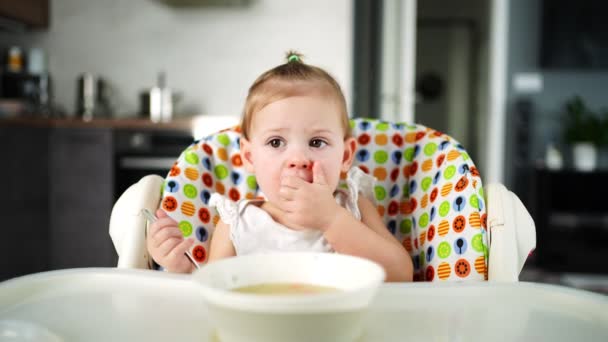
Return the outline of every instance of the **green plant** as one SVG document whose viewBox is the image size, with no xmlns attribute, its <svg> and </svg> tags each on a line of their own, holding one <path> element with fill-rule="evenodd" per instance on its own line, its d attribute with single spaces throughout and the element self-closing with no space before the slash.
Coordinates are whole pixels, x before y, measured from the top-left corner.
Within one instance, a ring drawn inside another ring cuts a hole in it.
<svg viewBox="0 0 608 342">
<path fill-rule="evenodd" d="M 601 125 L 599 136 L 600 134 L 599 141 L 599 145 L 602 146 L 608 146 L 608 109 L 604 108 L 601 111 Z"/>
<path fill-rule="evenodd" d="M 588 142 L 598 146 L 608 144 L 608 112 L 605 111 L 602 118 L 588 108 L 580 96 L 576 96 L 566 102 L 565 107 L 566 111 L 564 119 L 564 126 L 563 135 L 564 141 L 568 144 L 573 144 L 581 142 Z"/>
</svg>

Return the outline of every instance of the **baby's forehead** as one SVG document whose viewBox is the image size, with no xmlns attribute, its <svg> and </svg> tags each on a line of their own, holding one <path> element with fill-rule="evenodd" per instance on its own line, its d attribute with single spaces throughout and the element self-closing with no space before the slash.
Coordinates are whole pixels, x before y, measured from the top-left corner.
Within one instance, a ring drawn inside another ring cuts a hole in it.
<svg viewBox="0 0 608 342">
<path fill-rule="evenodd" d="M 291 98 L 304 97 L 313 98 L 337 105 L 342 112 L 341 96 L 329 83 L 323 80 L 270 80 L 256 91 L 256 95 L 252 97 L 252 101 L 255 105 L 252 112 L 254 113 L 275 102 Z"/>
<path fill-rule="evenodd" d="M 285 136 L 300 137 L 308 138 L 321 135 L 328 137 L 335 136 L 343 137 L 347 135 L 348 131 L 348 127 L 344 127 L 340 113 L 330 110 L 331 111 L 311 112 L 290 113 L 278 111 L 262 114 L 254 117 L 250 127 L 250 136 L 259 135 L 268 136 L 274 134 Z"/>
<path fill-rule="evenodd" d="M 290 124 L 285 124 L 278 122 L 267 122 L 265 123 L 260 123 L 254 130 L 253 134 L 274 134 L 297 135 L 309 136 L 320 135 L 343 135 L 343 128 L 338 124 L 334 125 L 320 125 L 322 124 L 302 126 Z"/>
</svg>

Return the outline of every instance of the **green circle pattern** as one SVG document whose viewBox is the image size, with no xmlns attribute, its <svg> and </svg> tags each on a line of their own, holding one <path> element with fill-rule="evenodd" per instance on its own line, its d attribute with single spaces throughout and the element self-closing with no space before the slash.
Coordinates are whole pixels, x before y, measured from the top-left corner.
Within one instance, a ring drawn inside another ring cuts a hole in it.
<svg viewBox="0 0 608 342">
<path fill-rule="evenodd" d="M 225 134 L 221 134 L 217 136 L 218 143 L 219 141 L 220 143 L 221 144 L 225 146 L 228 146 L 230 143 L 230 138 Z"/>
<path fill-rule="evenodd" d="M 444 217 L 449 213 L 450 209 L 450 203 L 447 201 L 443 201 L 445 202 L 442 202 L 439 208 L 439 215 L 442 217 Z"/>
<path fill-rule="evenodd" d="M 185 158 L 186 162 L 192 165 L 197 165 L 199 161 L 199 158 L 195 151 L 188 151 L 186 152 L 185 153 Z"/>
<path fill-rule="evenodd" d="M 451 179 L 456 173 L 456 167 L 453 165 L 451 165 L 447 167 L 444 172 L 444 178 L 447 180 Z"/>
<path fill-rule="evenodd" d="M 388 159 L 388 154 L 387 152 L 382 150 L 379 150 L 374 153 L 374 160 L 379 164 L 384 164 Z"/>
<path fill-rule="evenodd" d="M 380 122 L 375 126 L 376 130 L 385 132 L 389 127 L 389 124 L 385 122 Z"/>
<path fill-rule="evenodd" d="M 414 157 L 415 150 L 412 146 L 411 148 L 406 148 L 403 153 L 403 157 L 406 161 L 411 162 L 413 161 Z"/>
<path fill-rule="evenodd" d="M 421 228 L 426 228 L 429 222 L 429 214 L 425 212 L 425 213 L 422 214 L 419 219 L 419 224 Z"/>
<path fill-rule="evenodd" d="M 249 189 L 254 190 L 258 189 L 257 188 L 257 181 L 254 175 L 251 175 L 247 177 L 246 182 L 249 188 Z"/>
<path fill-rule="evenodd" d="M 375 186 L 374 189 L 375 196 L 378 201 L 382 201 L 386 196 L 386 191 L 384 187 L 380 186 Z"/>
<path fill-rule="evenodd" d="M 437 254 L 440 258 L 444 259 L 448 257 L 451 253 L 451 247 L 449 243 L 445 241 L 444 241 L 440 243 L 437 248 Z"/>
<path fill-rule="evenodd" d="M 471 239 L 471 243 L 472 247 L 475 251 L 480 252 L 480 253 L 484 251 L 483 241 L 482 234 L 475 234 Z"/>
<path fill-rule="evenodd" d="M 179 222 L 178 226 L 181 231 L 183 236 L 186 237 L 190 236 L 192 233 L 192 225 L 190 222 L 186 221 L 182 221 L 180 222 Z"/>
<path fill-rule="evenodd" d="M 422 180 L 421 184 L 422 190 L 426 192 L 430 187 L 432 184 L 432 178 L 430 177 L 426 177 Z"/>
<path fill-rule="evenodd" d="M 215 176 L 221 180 L 225 179 L 228 176 L 229 172 L 228 168 L 224 165 L 218 165 L 214 168 L 214 172 Z"/>
<path fill-rule="evenodd" d="M 479 209 L 479 200 L 476 194 L 472 194 L 470 197 L 469 202 L 472 207 L 476 209 Z"/>
<path fill-rule="evenodd" d="M 186 184 L 183 189 L 184 195 L 188 198 L 192 199 L 196 197 L 198 193 L 198 191 L 196 187 L 194 185 L 190 184 Z"/>
<path fill-rule="evenodd" d="M 410 234 L 412 229 L 412 223 L 411 219 L 404 219 L 406 220 L 402 220 L 400 224 L 400 232 L 403 234 Z"/>
<path fill-rule="evenodd" d="M 424 152 L 426 156 L 431 156 L 436 152 L 437 148 L 437 144 L 433 143 L 429 143 L 424 146 Z"/>
</svg>

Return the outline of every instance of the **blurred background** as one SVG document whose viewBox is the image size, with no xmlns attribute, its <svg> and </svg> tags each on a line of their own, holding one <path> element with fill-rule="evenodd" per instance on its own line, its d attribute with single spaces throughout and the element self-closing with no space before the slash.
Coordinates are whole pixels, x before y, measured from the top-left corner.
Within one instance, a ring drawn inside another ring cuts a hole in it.
<svg viewBox="0 0 608 342">
<path fill-rule="evenodd" d="M 563 283 L 604 292 L 608 267 L 602 258 L 608 251 L 608 211 L 604 209 L 603 194 L 608 192 L 608 101 L 604 90 L 608 88 L 608 27 L 601 18 L 608 8 L 602 0 L 378 0 L 286 1 L 276 0 L 5 0 L 0 2 L 0 153 L 5 194 L 0 201 L 1 257 L 10 263 L 0 271 L 0 279 L 57 268 L 115 265 L 116 257 L 107 233 L 109 212 L 119 193 L 147 173 L 165 174 L 176 156 L 195 137 L 237 123 L 248 87 L 261 72 L 282 62 L 286 51 L 294 48 L 305 55 L 305 61 L 327 69 L 342 85 L 352 117 L 362 116 L 421 123 L 452 135 L 464 145 L 480 169 L 485 182 L 501 181 L 517 194 L 532 213 L 537 225 L 538 248 L 525 269 L 524 279 Z"/>
</svg>

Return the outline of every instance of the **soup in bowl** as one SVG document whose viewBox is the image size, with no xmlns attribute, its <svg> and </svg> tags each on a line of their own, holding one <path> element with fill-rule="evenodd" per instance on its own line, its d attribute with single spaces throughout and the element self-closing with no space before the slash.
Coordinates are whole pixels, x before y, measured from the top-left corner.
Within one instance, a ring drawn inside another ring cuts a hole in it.
<svg viewBox="0 0 608 342">
<path fill-rule="evenodd" d="M 270 253 L 233 257 L 210 263 L 194 273 L 193 278 L 199 285 L 200 292 L 208 309 L 208 319 L 215 328 L 220 342 L 247 341 L 335 341 L 353 341 L 362 333 L 363 317 L 385 276 L 384 269 L 376 263 L 359 257 L 330 253 Z"/>
</svg>

